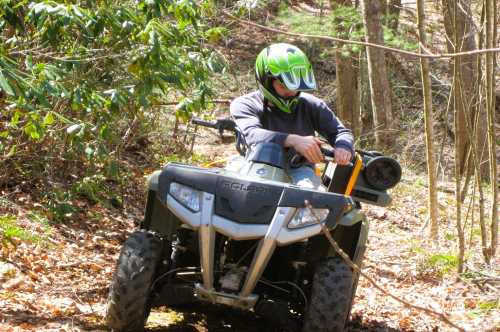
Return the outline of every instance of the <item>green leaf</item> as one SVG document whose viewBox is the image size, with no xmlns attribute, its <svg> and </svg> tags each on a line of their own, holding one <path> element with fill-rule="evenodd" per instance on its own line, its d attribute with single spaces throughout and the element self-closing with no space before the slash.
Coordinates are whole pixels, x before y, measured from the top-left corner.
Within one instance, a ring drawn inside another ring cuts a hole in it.
<svg viewBox="0 0 500 332">
<path fill-rule="evenodd" d="M 17 150 L 17 145 L 12 145 L 10 149 L 6 156 L 4 157 L 9 158 L 13 156 L 14 156 Z"/>
<path fill-rule="evenodd" d="M 25 60 L 25 66 L 29 69 L 31 70 L 33 66 L 33 57 L 30 55 L 28 55 Z"/>
<path fill-rule="evenodd" d="M 0 70 L 0 88 L 5 91 L 8 95 L 14 96 L 16 94 L 7 80 L 2 70 Z"/>
<path fill-rule="evenodd" d="M 105 140 L 109 138 L 109 129 L 107 125 L 104 125 L 104 126 L 100 128 L 99 133 L 100 137 Z"/>
<path fill-rule="evenodd" d="M 225 34 L 227 34 L 227 29 L 222 27 L 215 27 L 206 31 L 205 34 L 207 38 L 210 43 L 218 43 Z"/>
<path fill-rule="evenodd" d="M 24 128 L 25 133 L 29 135 L 32 139 L 36 141 L 40 139 L 41 138 L 41 134 L 37 127 L 34 123 L 30 122 Z"/>
<path fill-rule="evenodd" d="M 48 112 L 44 118 L 43 121 L 43 126 L 49 126 L 53 124 L 55 120 L 54 116 L 52 112 Z"/>
<path fill-rule="evenodd" d="M 16 127 L 19 122 L 20 119 L 23 114 L 20 111 L 16 110 L 13 117 L 11 119 L 10 124 L 11 126 Z"/>
</svg>

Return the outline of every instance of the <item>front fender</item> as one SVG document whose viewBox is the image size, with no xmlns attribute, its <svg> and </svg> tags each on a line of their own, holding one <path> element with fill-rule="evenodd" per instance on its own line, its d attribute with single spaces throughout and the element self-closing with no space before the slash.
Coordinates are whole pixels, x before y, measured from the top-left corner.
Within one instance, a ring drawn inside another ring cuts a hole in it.
<svg viewBox="0 0 500 332">
<path fill-rule="evenodd" d="M 358 209 L 354 209 L 342 217 L 334 231 L 333 236 L 343 251 L 347 253 L 353 262 L 357 264 L 361 264 L 366 247 L 368 237 L 369 223 L 364 214 Z M 334 249 L 330 245 L 328 256 L 336 256 L 337 254 Z"/>
<path fill-rule="evenodd" d="M 173 237 L 181 223 L 179 219 L 174 215 L 171 212 L 164 203 L 160 200 L 159 189 L 159 176 L 162 171 L 156 171 L 148 177 L 147 184 L 148 192 L 144 218 L 140 228 L 154 231 L 162 235 L 170 241 L 173 241 Z"/>
</svg>

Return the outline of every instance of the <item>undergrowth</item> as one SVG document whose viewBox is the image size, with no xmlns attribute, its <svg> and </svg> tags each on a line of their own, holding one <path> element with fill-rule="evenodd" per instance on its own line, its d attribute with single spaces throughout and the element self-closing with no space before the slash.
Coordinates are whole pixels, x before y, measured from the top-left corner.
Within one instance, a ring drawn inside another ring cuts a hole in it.
<svg viewBox="0 0 500 332">
<path fill-rule="evenodd" d="M 48 220 L 44 217 L 34 212 L 30 212 L 26 217 L 25 221 L 21 222 L 19 218 L 11 214 L 0 215 L 0 241 L 4 253 L 12 247 L 16 247 L 20 242 L 24 242 L 41 244 L 45 244 L 47 237 L 52 233 Z M 28 229 L 31 223 L 35 226 L 35 230 Z"/>
</svg>

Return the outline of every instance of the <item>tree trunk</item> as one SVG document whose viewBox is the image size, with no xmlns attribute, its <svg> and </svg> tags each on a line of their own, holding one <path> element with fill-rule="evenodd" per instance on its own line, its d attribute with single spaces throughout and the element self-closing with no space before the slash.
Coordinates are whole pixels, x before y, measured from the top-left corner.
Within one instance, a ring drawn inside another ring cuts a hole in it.
<svg viewBox="0 0 500 332">
<path fill-rule="evenodd" d="M 477 155 L 480 161 L 481 177 L 485 180 L 489 179 L 488 155 L 487 133 L 487 115 L 484 90 L 484 81 L 482 78 L 484 74 L 482 59 L 482 56 L 476 56 L 476 80 L 474 83 L 474 90 L 477 95 L 477 105 L 475 108 L 475 114 L 472 114 L 474 132 L 472 138 L 473 146 L 477 152 Z M 481 49 L 485 47 L 485 37 L 486 33 L 479 33 L 478 44 L 478 48 Z M 484 4 L 481 13 L 481 26 L 484 26 L 486 12 Z"/>
<path fill-rule="evenodd" d="M 399 24 L 399 19 L 402 2 L 401 0 L 389 0 L 387 6 L 387 17 L 388 15 L 387 25 L 392 31 L 396 32 L 398 28 Z"/>
<path fill-rule="evenodd" d="M 465 253 L 465 241 L 464 232 L 462 224 L 462 216 L 461 212 L 462 208 L 461 195 L 461 171 L 462 173 L 461 157 L 460 153 L 461 149 L 461 140 L 458 139 L 459 135 L 455 135 L 455 184 L 456 224 L 459 245 L 458 264 L 458 274 L 463 272 Z M 455 83 L 457 79 L 459 56 L 454 59 L 455 66 L 454 75 L 454 79 L 453 90 L 459 85 Z M 459 120 L 458 110 L 456 107 L 454 110 L 454 126 L 456 132 Z M 454 102 L 456 103 L 458 98 L 458 94 L 454 92 Z"/>
<path fill-rule="evenodd" d="M 366 128 L 373 128 L 373 113 L 371 101 L 371 97 L 368 74 L 368 67 L 365 52 L 360 52 L 358 59 L 359 66 L 358 77 L 359 96 L 361 117 L 361 133 L 365 134 L 367 132 Z"/>
<path fill-rule="evenodd" d="M 337 105 L 337 111 L 340 117 L 353 132 L 355 137 L 358 137 L 361 131 L 360 118 L 360 107 L 358 89 L 358 68 L 354 65 L 354 61 L 350 54 L 346 56 L 337 51 L 336 54 L 336 67 L 337 97 L 336 101 Z"/>
<path fill-rule="evenodd" d="M 477 191 L 479 198 L 479 222 L 481 233 L 481 244 L 483 256 L 489 265 L 490 259 L 488 244 L 488 231 L 486 226 L 485 215 L 484 211 L 485 207 L 483 180 L 481 168 L 481 163 L 483 151 L 476 148 L 480 145 L 476 144 L 468 150 L 469 157 L 467 157 L 466 170 L 464 171 L 467 175 L 466 185 L 464 185 L 461 198 L 463 203 L 467 192 L 467 185 L 469 177 L 473 174 L 475 175 L 475 183 L 477 186 Z M 471 123 L 469 117 L 465 116 L 465 126 L 467 130 L 468 138 L 470 142 L 476 142 L 478 127 L 477 119 L 484 117 L 484 108 L 481 104 L 484 98 L 481 95 L 481 85 L 479 81 L 482 71 L 480 57 L 477 58 L 477 65 L 478 81 L 474 82 L 475 86 L 475 90 L 478 95 L 479 106 L 477 104 L 477 112 L 475 122 Z M 472 215 L 471 229 L 474 221 L 474 215 Z M 480 38 L 480 47 L 482 47 L 482 43 Z M 470 206 L 474 206 L 473 200 Z"/>
<path fill-rule="evenodd" d="M 392 126 L 392 113 L 391 92 L 387 76 L 384 50 L 376 48 L 367 47 L 366 52 L 367 52 L 368 68 L 375 132 L 375 138 L 377 146 L 381 147 L 383 146 L 388 147 L 392 141 L 390 130 Z M 366 41 L 370 43 L 379 44 L 383 44 L 383 33 L 381 21 L 382 11 L 382 7 L 381 0 L 362 0 L 361 5 L 366 32 Z"/>
<path fill-rule="evenodd" d="M 337 94 L 336 103 L 338 115 L 353 132 L 355 137 L 359 137 L 361 131 L 360 118 L 360 106 L 358 90 L 358 71 L 359 63 L 357 63 L 357 58 L 353 56 L 349 51 L 346 55 L 340 50 L 336 52 L 336 76 Z M 352 6 L 351 1 L 349 0 L 331 0 L 330 4 L 332 11 L 338 6 Z M 347 31 L 340 31 L 341 35 L 341 38 L 348 38 Z"/>
<path fill-rule="evenodd" d="M 456 111 L 458 119 L 454 134 L 458 142 L 457 146 L 459 147 L 458 155 L 460 167 L 460 175 L 464 174 L 465 167 L 468 151 L 471 147 L 471 142 L 468 138 L 466 123 L 472 123 L 477 114 L 478 94 L 475 85 L 477 78 L 476 66 L 477 62 L 477 55 L 460 56 L 459 62 L 452 64 L 458 66 L 458 73 L 460 78 L 457 82 L 458 88 L 453 90 L 453 106 Z M 471 19 L 470 0 L 442 0 L 443 10 L 444 24 L 447 36 L 447 48 L 450 53 L 462 52 L 476 49 L 476 43 Z M 477 139 L 480 146 L 474 147 L 479 151 L 483 150 L 482 146 L 485 142 L 485 134 L 486 130 L 479 127 L 477 132 L 482 136 Z M 480 120 L 477 124 L 481 124 Z"/>
<path fill-rule="evenodd" d="M 498 240 L 498 180 L 496 156 L 495 121 L 495 54 L 491 53 L 487 53 L 486 58 L 486 101 L 488 136 L 490 175 L 490 179 L 492 194 L 491 227 L 491 244 L 489 250 L 490 258 L 495 256 Z M 495 0 L 486 0 L 486 47 L 491 48 L 495 47 L 497 23 L 497 6 Z"/>
<path fill-rule="evenodd" d="M 438 208 L 436 176 L 436 168 L 434 148 L 433 115 L 431 85 L 431 81 L 429 73 L 429 60 L 425 58 L 420 58 L 421 72 L 421 77 L 423 90 L 424 108 L 424 114 L 426 145 L 427 169 L 428 176 L 429 190 L 428 204 L 430 223 L 430 236 L 436 243 L 438 239 Z M 424 0 L 417 0 L 417 9 L 418 29 L 419 39 L 422 46 L 427 47 L 425 27 Z M 423 49 L 421 47 L 421 53 L 423 53 Z"/>
<path fill-rule="evenodd" d="M 463 95 L 464 86 L 461 73 L 468 67 L 463 65 L 462 61 L 462 57 L 454 57 L 453 62 L 453 76 L 452 97 L 454 109 L 455 151 L 455 192 L 456 214 L 456 225 L 459 245 L 458 262 L 458 272 L 463 273 L 465 254 L 465 242 L 464 231 L 462 222 L 461 179 L 464 169 L 466 152 L 463 148 L 464 142 L 468 142 L 467 137 L 467 133 L 466 122 L 464 117 L 465 111 Z M 446 24 L 447 20 L 445 18 L 445 25 L 448 35 L 453 38 L 448 40 L 449 44 L 456 45 L 463 44 L 464 38 L 463 34 L 459 33 L 459 29 L 463 28 L 462 21 L 457 19 L 458 8 L 457 3 L 452 0 L 443 0 L 446 16 L 451 24 Z M 459 48 L 455 47 L 453 49 L 459 51 Z"/>
</svg>

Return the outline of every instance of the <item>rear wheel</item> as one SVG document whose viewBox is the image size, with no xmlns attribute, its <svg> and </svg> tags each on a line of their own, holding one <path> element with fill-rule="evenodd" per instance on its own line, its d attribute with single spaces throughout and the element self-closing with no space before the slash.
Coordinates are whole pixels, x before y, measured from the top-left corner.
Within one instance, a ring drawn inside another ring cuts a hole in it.
<svg viewBox="0 0 500 332">
<path fill-rule="evenodd" d="M 151 309 L 150 302 L 150 295 L 153 284 L 156 271 L 162 256 L 163 241 L 157 236 L 149 231 L 142 230 L 131 234 L 124 244 L 121 251 L 117 264 L 115 274 L 110 289 L 106 313 L 106 324 L 114 331 L 142 331 Z"/>
<path fill-rule="evenodd" d="M 345 325 L 349 315 L 355 290 L 355 282 L 356 276 L 347 264 L 339 257 L 330 257 L 320 262 L 317 267 L 314 277 L 310 302 L 305 316 L 303 332 L 333 332 L 344 331 Z"/>
</svg>

